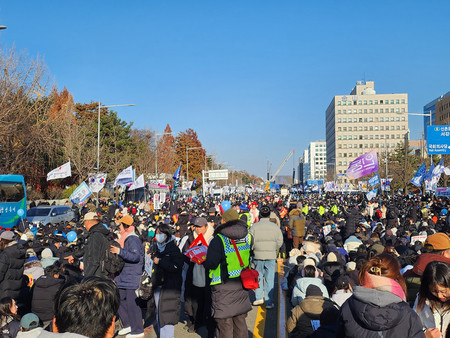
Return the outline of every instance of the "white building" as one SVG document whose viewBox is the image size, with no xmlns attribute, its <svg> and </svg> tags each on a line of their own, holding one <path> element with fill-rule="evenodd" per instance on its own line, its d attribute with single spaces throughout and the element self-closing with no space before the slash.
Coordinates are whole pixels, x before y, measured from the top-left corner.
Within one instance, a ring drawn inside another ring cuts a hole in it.
<svg viewBox="0 0 450 338">
<path fill-rule="evenodd" d="M 304 169 L 305 175 L 307 180 L 316 180 L 325 179 L 326 175 L 326 141 L 318 140 L 320 141 L 310 142 L 308 148 L 304 152 L 304 157 L 303 155 L 304 163 Z"/>
</svg>

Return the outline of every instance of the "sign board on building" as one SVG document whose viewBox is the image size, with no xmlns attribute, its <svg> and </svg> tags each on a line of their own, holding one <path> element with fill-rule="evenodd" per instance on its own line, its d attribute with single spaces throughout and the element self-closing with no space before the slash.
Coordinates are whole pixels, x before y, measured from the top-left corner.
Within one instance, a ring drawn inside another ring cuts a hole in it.
<svg viewBox="0 0 450 338">
<path fill-rule="evenodd" d="M 228 169 L 223 169 L 219 170 L 210 170 L 206 173 L 208 173 L 208 179 L 211 180 L 228 180 Z"/>
<path fill-rule="evenodd" d="M 450 125 L 434 125 L 427 127 L 427 145 L 429 154 L 450 154 Z"/>
<path fill-rule="evenodd" d="M 307 185 L 323 185 L 323 180 L 307 180 Z"/>
</svg>

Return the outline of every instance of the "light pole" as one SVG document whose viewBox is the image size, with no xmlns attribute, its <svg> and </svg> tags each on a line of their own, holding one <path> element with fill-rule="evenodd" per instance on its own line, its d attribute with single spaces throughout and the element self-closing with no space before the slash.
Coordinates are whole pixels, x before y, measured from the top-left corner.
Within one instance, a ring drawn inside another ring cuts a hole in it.
<svg viewBox="0 0 450 338">
<path fill-rule="evenodd" d="M 169 132 L 165 133 L 155 133 L 155 179 L 158 180 L 158 170 L 157 166 L 158 160 L 157 143 L 157 140 L 158 136 L 167 135 L 171 135 L 174 133 L 172 132 Z"/>
<path fill-rule="evenodd" d="M 186 147 L 186 162 L 187 166 L 186 170 L 187 174 L 187 184 L 189 181 L 189 169 L 188 152 L 189 150 L 202 149 L 202 147 Z"/>
<path fill-rule="evenodd" d="M 7 28 L 8 27 L 0 25 L 0 30 L 3 30 Z"/>
<path fill-rule="evenodd" d="M 135 104 L 131 104 L 115 105 L 101 105 L 99 102 L 98 111 L 98 135 L 97 154 L 97 174 L 99 171 L 99 166 L 100 148 L 100 116 L 101 108 L 119 107 L 128 106 L 135 106 Z"/>
<path fill-rule="evenodd" d="M 416 116 L 428 116 L 430 120 L 430 127 L 432 124 L 432 112 L 430 109 L 428 113 L 405 113 L 397 112 L 397 114 L 402 115 L 404 114 Z M 432 159 L 432 154 L 430 154 L 430 164 L 431 166 L 433 162 Z"/>
</svg>

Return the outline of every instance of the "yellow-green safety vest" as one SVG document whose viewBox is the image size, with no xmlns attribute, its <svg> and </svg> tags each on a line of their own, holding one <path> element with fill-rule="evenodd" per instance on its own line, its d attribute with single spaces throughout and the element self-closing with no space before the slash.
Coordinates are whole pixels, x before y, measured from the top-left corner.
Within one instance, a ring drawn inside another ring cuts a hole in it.
<svg viewBox="0 0 450 338">
<path fill-rule="evenodd" d="M 246 215 L 247 219 L 247 227 L 250 228 L 251 226 L 251 217 L 250 213 L 246 212 L 247 213 L 242 213 L 239 215 L 239 219 L 242 219 L 240 218 L 244 215 Z"/>
<path fill-rule="evenodd" d="M 237 247 L 242 260 L 244 264 L 244 267 L 241 267 L 239 260 L 234 247 L 230 239 L 222 234 L 218 234 L 218 236 L 222 241 L 224 248 L 226 259 L 228 274 L 228 278 L 236 278 L 240 276 L 242 269 L 249 265 L 250 253 L 250 246 L 251 238 L 249 234 L 242 240 L 236 240 L 236 247 Z M 209 271 L 209 276 L 211 280 L 210 285 L 222 284 L 221 267 L 220 263 L 217 268 Z"/>
</svg>

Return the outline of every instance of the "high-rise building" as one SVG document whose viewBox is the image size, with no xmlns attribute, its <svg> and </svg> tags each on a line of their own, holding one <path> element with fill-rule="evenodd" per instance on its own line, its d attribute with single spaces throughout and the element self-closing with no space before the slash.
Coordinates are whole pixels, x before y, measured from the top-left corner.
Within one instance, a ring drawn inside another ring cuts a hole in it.
<svg viewBox="0 0 450 338">
<path fill-rule="evenodd" d="M 325 179 L 326 173 L 326 141 L 316 141 L 309 143 L 308 149 L 305 150 L 303 159 L 304 159 L 304 173 L 306 173 L 306 180 L 316 180 Z"/>
<path fill-rule="evenodd" d="M 398 143 L 403 142 L 408 131 L 408 97 L 407 93 L 391 94 L 376 94 L 373 81 L 358 81 L 349 95 L 340 95 L 334 96 L 326 111 L 326 144 L 327 154 L 326 161 L 328 174 L 334 175 L 345 174 L 350 162 L 359 156 L 372 150 L 377 150 L 379 156 L 389 150 L 395 148 Z"/>
<path fill-rule="evenodd" d="M 436 103 L 434 105 L 434 114 L 433 124 L 442 125 L 449 125 L 450 123 L 450 92 L 448 92 L 432 102 Z M 429 118 L 425 116 L 424 122 L 424 124 L 426 119 L 429 123 Z"/>
</svg>

